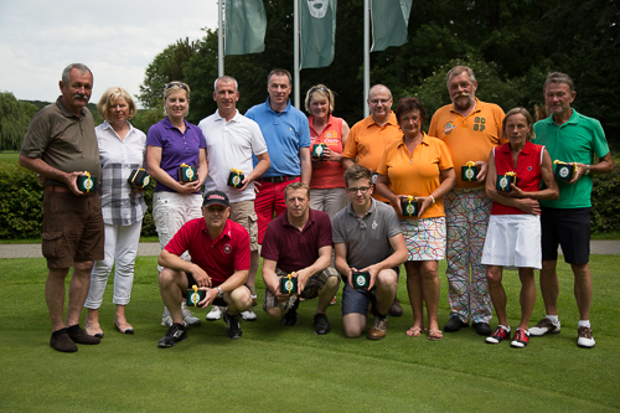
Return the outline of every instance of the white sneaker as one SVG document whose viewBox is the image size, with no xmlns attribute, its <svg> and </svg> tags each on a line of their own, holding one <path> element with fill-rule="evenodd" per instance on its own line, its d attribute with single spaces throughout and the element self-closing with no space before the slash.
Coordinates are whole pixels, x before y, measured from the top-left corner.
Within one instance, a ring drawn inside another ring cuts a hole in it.
<svg viewBox="0 0 620 413">
<path fill-rule="evenodd" d="M 221 307 L 214 305 L 213 305 L 211 310 L 206 316 L 206 320 L 209 321 L 213 321 L 220 320 L 222 317 L 222 311 L 227 307 Z"/>
<path fill-rule="evenodd" d="M 246 311 L 240 313 L 241 318 L 246 321 L 254 321 L 257 319 L 257 315 L 255 314 L 251 308 Z"/>
<path fill-rule="evenodd" d="M 173 322 L 169 311 L 166 306 L 165 308 L 164 306 L 164 311 L 162 315 L 162 319 L 161 324 L 162 326 L 171 327 L 173 324 Z"/>
<path fill-rule="evenodd" d="M 584 326 L 578 328 L 578 337 L 577 346 L 584 348 L 591 348 L 595 346 L 595 340 L 593 339 L 592 332 L 591 328 Z"/>
<path fill-rule="evenodd" d="M 556 325 L 549 319 L 545 317 L 535 326 L 530 328 L 529 332 L 531 336 L 542 336 L 546 334 L 556 334 L 560 333 L 561 329 L 561 324 L 559 320 Z"/>
<path fill-rule="evenodd" d="M 182 304 L 182 311 L 184 323 L 187 326 L 197 326 L 201 324 L 201 320 L 199 318 L 195 317 L 193 313 L 190 310 L 186 308 L 185 303 L 184 301 Z"/>
</svg>

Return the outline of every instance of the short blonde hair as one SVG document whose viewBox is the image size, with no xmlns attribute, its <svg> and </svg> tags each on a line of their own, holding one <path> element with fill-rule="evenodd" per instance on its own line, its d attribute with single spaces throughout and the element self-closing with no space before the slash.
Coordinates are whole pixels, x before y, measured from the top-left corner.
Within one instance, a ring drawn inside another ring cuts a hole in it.
<svg viewBox="0 0 620 413">
<path fill-rule="evenodd" d="M 304 189 L 309 200 L 310 196 L 310 189 L 308 185 L 299 181 L 290 184 L 285 187 L 284 193 L 285 201 L 287 198 L 288 192 L 291 191 L 295 190 Z"/>
<path fill-rule="evenodd" d="M 120 87 L 109 87 L 101 97 L 97 105 L 97 109 L 100 116 L 107 121 L 110 121 L 109 111 L 110 107 L 116 104 L 121 97 L 127 102 L 129 110 L 128 115 L 128 119 L 132 119 L 135 115 L 137 110 L 133 100 L 127 91 Z"/>
<path fill-rule="evenodd" d="M 310 106 L 311 100 L 319 101 L 320 100 L 327 100 L 329 107 L 329 113 L 331 114 L 334 109 L 334 95 L 332 91 L 323 84 L 319 84 L 314 86 L 309 89 L 306 95 L 305 102 L 305 108 L 308 113 L 311 113 Z"/>
<path fill-rule="evenodd" d="M 185 83 L 178 81 L 173 81 L 168 83 L 165 87 L 164 92 L 164 101 L 171 95 L 180 91 L 184 91 L 186 95 L 186 98 L 189 102 L 190 98 L 190 86 Z M 167 117 L 168 115 L 167 111 L 164 104 L 164 113 Z M 187 110 L 184 116 L 187 116 L 189 109 L 189 104 Z"/>
</svg>

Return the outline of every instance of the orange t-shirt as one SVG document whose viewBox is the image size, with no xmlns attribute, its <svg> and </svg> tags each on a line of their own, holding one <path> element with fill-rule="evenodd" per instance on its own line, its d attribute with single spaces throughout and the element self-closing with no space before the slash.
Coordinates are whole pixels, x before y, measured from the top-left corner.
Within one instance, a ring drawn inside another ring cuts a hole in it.
<svg viewBox="0 0 620 413">
<path fill-rule="evenodd" d="M 385 150 L 377 172 L 388 177 L 390 182 L 389 188 L 397 195 L 428 196 L 441 184 L 440 177 L 441 171 L 453 168 L 452 157 L 448 148 L 444 142 L 436 138 L 424 134 L 422 141 L 414 150 L 412 155 L 402 139 L 389 145 Z M 424 212 L 421 218 L 440 217 L 445 216 L 443 204 L 443 198 L 440 198 Z"/>
<path fill-rule="evenodd" d="M 389 144 L 402 138 L 403 134 L 397 122 L 395 114 L 391 112 L 388 121 L 385 125 L 381 126 L 373 120 L 372 115 L 358 122 L 352 127 L 343 152 L 343 156 L 354 160 L 359 164 L 368 168 L 373 172 L 377 171 L 382 156 L 385 149 Z M 375 191 L 372 196 L 379 201 L 387 202 L 388 200 L 381 196 Z"/>
<path fill-rule="evenodd" d="M 319 136 L 313 125 L 313 116 L 309 116 L 309 124 L 311 140 L 311 151 L 314 144 L 319 143 L 323 143 L 327 145 L 331 151 L 340 154 L 343 152 L 342 131 L 343 119 L 330 115 L 327 124 L 323 130 L 322 134 Z M 321 189 L 344 188 L 345 184 L 343 176 L 344 170 L 341 163 L 327 160 L 322 162 L 320 167 L 313 170 L 310 185 L 310 189 Z"/>
<path fill-rule="evenodd" d="M 468 188 L 483 187 L 485 183 L 469 182 L 463 182 L 461 178 L 461 168 L 469 161 L 481 161 L 488 162 L 489 154 L 494 147 L 507 142 L 505 139 L 500 139 L 504 112 L 498 105 L 482 102 L 476 98 L 476 109 L 466 117 L 455 111 L 452 103 L 437 110 L 432 118 L 428 132 L 430 136 L 434 136 L 444 141 L 450 150 L 454 163 L 457 180 L 456 188 Z"/>
</svg>

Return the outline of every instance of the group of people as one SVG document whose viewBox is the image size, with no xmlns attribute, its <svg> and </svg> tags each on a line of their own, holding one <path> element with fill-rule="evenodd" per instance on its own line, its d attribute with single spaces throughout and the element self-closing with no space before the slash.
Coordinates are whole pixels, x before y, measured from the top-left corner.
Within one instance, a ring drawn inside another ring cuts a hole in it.
<svg viewBox="0 0 620 413">
<path fill-rule="evenodd" d="M 267 100 L 242 114 L 235 108 L 240 95 L 236 80 L 228 75 L 215 79 L 213 97 L 218 109 L 195 126 L 185 120 L 190 105 L 190 87 L 182 82 L 170 82 L 164 89 L 165 119 L 152 126 L 146 136 L 129 123 L 137 108 L 125 90 L 114 86 L 104 93 L 97 108 L 105 122 L 95 128 L 87 104 L 92 91 L 93 73 L 83 64 L 71 64 L 63 72 L 58 100 L 35 114 L 22 145 L 19 164 L 38 173 L 45 182 L 42 249 L 49 268 L 45 294 L 52 325 L 51 347 L 64 352 L 78 351 L 77 344 L 98 344 L 104 335 L 97 316 L 110 272 L 114 266 L 114 324 L 120 333 L 134 334 L 124 310 L 129 302 L 142 220 L 145 212 L 144 191 L 149 181 L 133 182 L 146 171 L 156 182 L 152 213 L 162 250 L 158 260 L 158 280 L 164 307 L 161 323 L 169 328 L 157 345 L 166 349 L 187 338 L 187 328 L 202 323 L 187 306 L 212 307 L 206 320 L 225 320 L 229 339 L 241 338 L 240 318 L 251 322 L 258 317 L 252 309 L 258 302 L 255 285 L 261 255 L 265 289 L 263 311 L 288 326 L 297 325 L 299 301 L 317 298 L 313 328 L 319 336 L 332 331 L 326 312 L 344 281 L 341 303 L 344 335 L 379 340 L 386 336 L 388 317 L 404 314 L 396 295 L 402 263 L 414 321 L 406 335 L 437 340 L 470 324 L 491 345 L 511 338 L 502 279 L 502 267 L 517 267 L 521 284 L 521 320 L 511 341 L 512 347 L 526 347 L 531 336 L 559 333 L 557 259 L 559 244 L 574 273 L 576 297 L 580 315 L 577 345 L 589 348 L 595 345 L 589 319 L 592 290 L 589 256 L 592 175 L 611 171 L 613 162 L 600 122 L 577 113 L 571 106 L 577 93 L 567 74 L 551 73 L 543 87 L 548 117 L 535 123 L 525 108 L 515 108 L 505 114 L 499 106 L 478 100 L 475 73 L 467 66 L 454 66 L 446 76 L 451 102 L 432 115 L 428 134 L 422 130 L 428 114 L 418 98 L 402 98 L 392 112 L 393 97 L 386 85 L 374 85 L 368 93 L 369 116 L 350 128 L 344 120 L 334 116 L 334 93 L 322 83 L 307 90 L 305 105 L 309 118 L 291 105 L 292 78 L 286 69 L 274 69 L 267 78 Z M 450 318 L 442 330 L 438 318 L 439 293 L 438 261 L 447 258 Z M 540 270 L 540 284 L 547 315 L 534 327 L 528 328 L 536 296 L 534 269 Z M 73 267 L 67 313 L 63 318 L 66 275 Z M 499 321 L 495 331 L 491 330 L 492 303 Z M 78 323 L 83 306 L 88 309 L 83 329 Z M 553 170 L 568 163 L 568 178 Z"/>
</svg>

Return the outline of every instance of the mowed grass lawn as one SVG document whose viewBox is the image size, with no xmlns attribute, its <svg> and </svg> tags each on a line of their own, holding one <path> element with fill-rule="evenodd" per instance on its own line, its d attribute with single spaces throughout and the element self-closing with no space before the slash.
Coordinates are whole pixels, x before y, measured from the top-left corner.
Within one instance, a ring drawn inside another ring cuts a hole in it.
<svg viewBox="0 0 620 413">
<path fill-rule="evenodd" d="M 156 347 L 167 328 L 160 326 L 162 307 L 156 280 L 155 257 L 139 257 L 128 318 L 137 331 L 134 336 L 124 336 L 113 330 L 112 284 L 107 289 L 100 315 L 105 336 L 100 346 L 81 346 L 76 354 L 57 353 L 49 345 L 50 325 L 44 299 L 45 261 L 41 259 L 2 259 L 0 267 L 0 412 L 126 412 L 201 411 L 224 412 L 425 412 L 521 411 L 598 412 L 620 411 L 620 341 L 618 324 L 620 256 L 592 256 L 594 287 L 592 322 L 597 343 L 594 349 L 581 349 L 576 346 L 577 309 L 572 292 L 572 277 L 569 267 L 562 263 L 559 269 L 561 290 L 559 303 L 562 331 L 559 335 L 532 339 L 526 349 L 512 349 L 507 341 L 495 346 L 488 345 L 470 327 L 454 334 L 446 333 L 442 341 L 430 342 L 425 337 L 411 338 L 404 335 L 413 320 L 402 276 L 398 294 L 406 310 L 402 318 L 390 318 L 387 338 L 375 343 L 364 338 L 348 339 L 343 336 L 339 302 L 327 310 L 333 331 L 325 336 L 316 336 L 311 326 L 316 300 L 301 303 L 299 325 L 286 328 L 257 308 L 258 321 L 242 323 L 244 336 L 235 342 L 225 337 L 225 322 L 206 322 L 189 330 L 189 339 L 168 350 Z M 505 272 L 509 320 L 514 330 L 520 317 L 517 273 Z M 440 326 L 448 321 L 447 290 L 443 263 L 440 267 L 441 293 Z M 531 326 L 545 313 L 539 294 Z M 195 312 L 204 321 L 206 309 Z"/>
</svg>

